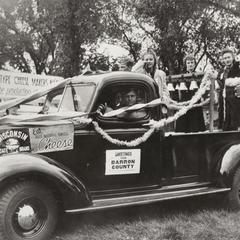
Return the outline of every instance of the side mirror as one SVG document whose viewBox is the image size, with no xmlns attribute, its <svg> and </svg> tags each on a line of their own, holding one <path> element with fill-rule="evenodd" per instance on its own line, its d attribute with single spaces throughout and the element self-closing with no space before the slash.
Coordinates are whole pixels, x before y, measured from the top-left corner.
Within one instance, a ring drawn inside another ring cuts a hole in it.
<svg viewBox="0 0 240 240">
<path fill-rule="evenodd" d="M 97 109 L 96 112 L 97 115 L 103 115 L 105 112 L 107 107 L 106 104 L 100 104 Z"/>
</svg>

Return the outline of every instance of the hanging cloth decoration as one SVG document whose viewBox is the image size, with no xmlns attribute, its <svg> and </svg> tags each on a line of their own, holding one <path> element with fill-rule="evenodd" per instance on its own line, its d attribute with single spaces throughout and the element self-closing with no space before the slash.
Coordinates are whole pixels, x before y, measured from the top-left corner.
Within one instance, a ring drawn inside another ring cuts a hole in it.
<svg viewBox="0 0 240 240">
<path fill-rule="evenodd" d="M 170 92 L 176 91 L 175 90 L 173 84 L 174 83 L 168 83 L 167 85 L 169 93 Z"/>
<path fill-rule="evenodd" d="M 196 80 L 192 80 L 190 84 L 189 90 L 193 91 L 194 90 L 198 89 L 198 86 Z"/>
<path fill-rule="evenodd" d="M 180 91 L 187 91 L 188 89 L 185 83 L 186 82 L 181 82 L 179 88 Z"/>
</svg>

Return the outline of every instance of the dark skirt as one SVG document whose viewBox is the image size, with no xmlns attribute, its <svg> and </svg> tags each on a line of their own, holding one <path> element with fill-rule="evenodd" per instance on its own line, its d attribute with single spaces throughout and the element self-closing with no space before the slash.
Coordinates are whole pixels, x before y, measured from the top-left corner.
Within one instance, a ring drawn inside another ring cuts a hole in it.
<svg viewBox="0 0 240 240">
<path fill-rule="evenodd" d="M 175 131 L 178 132 L 195 132 L 204 131 L 206 130 L 205 123 L 203 115 L 203 108 L 201 107 L 197 107 L 195 108 L 190 110 L 184 115 L 179 118 L 176 122 L 176 127 Z"/>
<path fill-rule="evenodd" d="M 178 132 L 195 132 L 204 131 L 206 130 L 204 118 L 203 113 L 203 108 L 201 107 L 197 107 L 195 108 L 190 110 L 184 115 L 179 118 L 176 122 L 176 126 L 175 131 Z M 186 91 L 181 91 L 181 99 L 178 100 L 180 101 L 186 101 L 191 99 L 195 93 L 195 91 L 191 91 L 190 90 Z"/>
</svg>

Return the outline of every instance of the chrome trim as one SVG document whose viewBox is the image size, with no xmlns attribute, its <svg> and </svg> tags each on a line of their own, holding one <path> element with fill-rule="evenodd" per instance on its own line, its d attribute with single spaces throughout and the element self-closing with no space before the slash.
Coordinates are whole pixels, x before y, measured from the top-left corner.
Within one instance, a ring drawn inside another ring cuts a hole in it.
<svg viewBox="0 0 240 240">
<path fill-rule="evenodd" d="M 164 186 L 166 185 L 161 186 L 157 185 L 151 185 L 144 187 L 129 188 L 119 189 L 114 189 L 98 191 L 90 191 L 90 193 L 93 197 L 93 200 L 95 197 L 104 196 L 105 196 L 106 199 L 108 195 L 114 195 L 114 194 L 118 195 L 133 194 L 139 192 L 144 192 L 146 193 L 150 191 L 159 191 L 159 193 L 165 191 L 166 189 L 169 193 L 169 190 L 173 190 L 190 188 L 197 187 L 203 187 L 210 186 L 211 182 L 191 182 L 193 183 L 178 184 L 170 185 Z"/>
<path fill-rule="evenodd" d="M 100 206 L 93 206 L 85 208 L 68 210 L 65 210 L 66 213 L 70 213 L 89 212 L 101 210 L 110 209 L 120 207 L 130 206 L 137 205 L 141 205 L 148 204 L 156 202 L 160 202 L 160 201 L 177 199 L 195 196 L 199 196 L 204 195 L 216 193 L 226 192 L 231 190 L 231 188 L 227 188 L 213 189 L 210 188 L 209 191 L 193 193 L 187 193 L 187 191 L 185 191 L 186 193 L 181 195 L 169 197 L 162 198 L 156 199 L 151 199 L 128 202 L 129 203 L 124 203 L 108 205 Z M 145 197 L 145 195 L 142 195 L 142 197 Z M 106 202 L 109 199 L 105 199 Z M 93 201 L 93 205 L 94 203 L 96 201 Z M 195 189 L 194 189 L 195 191 L 197 190 Z"/>
<path fill-rule="evenodd" d="M 160 186 L 156 184 L 152 184 L 154 185 L 141 186 L 133 187 L 120 188 L 103 190 L 94 190 L 89 192 L 92 194 L 97 194 L 112 193 L 117 192 L 119 193 L 120 191 L 124 191 L 125 194 L 127 190 L 128 191 L 139 191 L 143 190 L 152 189 Z"/>
<path fill-rule="evenodd" d="M 201 190 L 209 189 L 209 187 L 200 187 L 202 188 L 197 188 L 185 190 L 180 190 L 168 192 L 160 192 L 148 194 L 144 194 L 131 196 L 120 197 L 103 199 L 99 199 L 93 200 L 93 203 L 102 202 L 106 202 L 107 199 L 107 201 L 116 200 L 114 201 L 118 200 L 139 198 L 144 197 L 148 197 L 160 195 L 163 196 L 167 194 L 171 194 L 187 192 L 191 192 Z"/>
<path fill-rule="evenodd" d="M 138 134 L 142 133 L 141 134 L 146 132 L 147 130 L 148 129 L 140 128 L 119 128 L 115 129 L 105 129 L 105 131 L 109 134 L 113 134 L 111 135 L 118 134 L 129 134 L 136 133 L 134 134 L 140 133 Z M 89 135 L 95 135 L 97 134 L 96 131 L 92 130 L 75 130 L 75 134 L 79 134 L 80 135 L 86 133 Z"/>
<path fill-rule="evenodd" d="M 172 189 L 183 188 L 197 186 L 204 186 L 212 184 L 212 182 L 193 182 L 191 183 L 177 184 L 164 186 L 163 184 L 162 189 Z M 178 178 L 176 179 L 180 179 L 182 178 Z"/>
<path fill-rule="evenodd" d="M 65 85 L 62 95 L 60 99 L 59 104 L 57 110 L 57 112 L 60 112 L 60 107 L 62 104 L 63 99 L 66 93 L 67 85 Z M 72 97 L 73 99 L 73 96 Z"/>
<path fill-rule="evenodd" d="M 239 130 L 233 130 L 227 131 L 219 130 L 215 130 L 212 132 L 211 132 L 208 130 L 204 131 L 198 132 L 191 132 L 187 133 L 183 132 L 165 132 L 165 137 L 171 137 L 169 136 L 175 137 L 179 136 L 196 135 L 209 135 L 222 134 L 226 134 L 239 133 Z"/>
</svg>

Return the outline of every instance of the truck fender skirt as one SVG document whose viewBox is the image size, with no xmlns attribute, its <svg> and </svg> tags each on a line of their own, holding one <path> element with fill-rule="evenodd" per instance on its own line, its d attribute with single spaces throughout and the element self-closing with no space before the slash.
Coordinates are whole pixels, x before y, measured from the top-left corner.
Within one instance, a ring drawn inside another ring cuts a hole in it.
<svg viewBox="0 0 240 240">
<path fill-rule="evenodd" d="M 62 165 L 47 157 L 42 155 L 26 153 L 19 153 L 15 154 L 11 154 L 0 156 L 0 188 L 6 187 L 8 183 L 17 179 L 27 179 L 38 180 L 46 184 L 53 192 L 57 193 L 63 205 L 63 209 L 68 209 L 79 208 L 90 205 L 92 204 L 91 198 L 85 186 L 72 172 Z"/>
<path fill-rule="evenodd" d="M 229 175 L 231 171 L 235 169 L 235 168 L 238 164 L 240 161 L 240 144 L 239 144 L 231 146 L 228 150 L 227 150 L 223 156 L 221 165 L 220 172 L 223 176 L 224 172 L 225 174 Z"/>
</svg>

